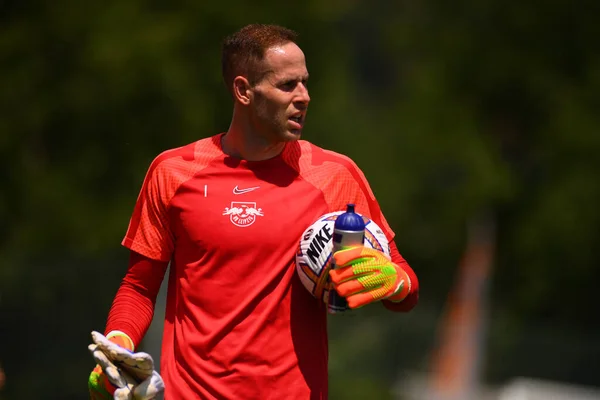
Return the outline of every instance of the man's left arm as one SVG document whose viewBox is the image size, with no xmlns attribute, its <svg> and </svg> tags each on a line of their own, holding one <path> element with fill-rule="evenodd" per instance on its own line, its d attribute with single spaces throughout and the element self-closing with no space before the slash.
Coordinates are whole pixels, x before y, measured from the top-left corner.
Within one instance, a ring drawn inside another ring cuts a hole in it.
<svg viewBox="0 0 600 400">
<path fill-rule="evenodd" d="M 345 171 L 338 172 L 335 186 L 336 191 L 331 206 L 332 210 L 344 210 L 347 203 L 354 203 L 359 213 L 373 220 L 383 231 L 390 244 L 390 259 L 382 252 L 361 246 L 357 248 L 338 251 L 334 255 L 337 268 L 330 270 L 330 278 L 337 292 L 346 298 L 351 308 L 357 308 L 376 301 L 381 301 L 385 307 L 393 311 L 406 312 L 414 308 L 418 301 L 419 283 L 416 274 L 400 254 L 393 239 L 395 234 L 386 220 L 371 188 L 364 174 L 356 164 L 348 157 L 337 155 L 336 161 L 345 167 Z"/>
</svg>

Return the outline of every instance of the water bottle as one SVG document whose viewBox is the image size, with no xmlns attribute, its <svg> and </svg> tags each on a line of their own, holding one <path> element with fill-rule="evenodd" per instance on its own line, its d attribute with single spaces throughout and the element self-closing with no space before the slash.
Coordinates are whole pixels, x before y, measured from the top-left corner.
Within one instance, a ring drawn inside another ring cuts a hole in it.
<svg viewBox="0 0 600 400">
<path fill-rule="evenodd" d="M 364 244 L 365 228 L 365 223 L 362 217 L 356 213 L 354 204 L 348 204 L 346 212 L 338 216 L 334 224 L 333 243 L 333 252 L 349 247 Z M 346 299 L 340 295 L 332 288 L 329 293 L 328 312 L 332 314 L 343 312 L 349 309 Z M 332 268 L 336 268 L 334 261 L 332 259 Z"/>
</svg>

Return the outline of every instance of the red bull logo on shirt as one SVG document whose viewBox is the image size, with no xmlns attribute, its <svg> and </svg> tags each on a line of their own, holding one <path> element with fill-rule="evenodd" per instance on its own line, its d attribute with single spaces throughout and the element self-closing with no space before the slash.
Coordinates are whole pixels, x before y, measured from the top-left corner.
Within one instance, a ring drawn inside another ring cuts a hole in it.
<svg viewBox="0 0 600 400">
<path fill-rule="evenodd" d="M 242 227 L 246 227 L 252 225 L 255 221 L 257 216 L 264 216 L 261 208 L 257 208 L 255 202 L 231 202 L 231 207 L 226 207 L 222 215 L 228 215 L 232 223 L 237 226 Z"/>
</svg>

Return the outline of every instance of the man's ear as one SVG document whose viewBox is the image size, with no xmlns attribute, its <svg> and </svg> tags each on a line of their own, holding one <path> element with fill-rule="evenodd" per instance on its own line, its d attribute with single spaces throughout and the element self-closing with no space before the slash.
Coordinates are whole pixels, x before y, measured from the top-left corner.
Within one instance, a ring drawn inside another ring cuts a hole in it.
<svg viewBox="0 0 600 400">
<path fill-rule="evenodd" d="M 233 81 L 233 93 L 234 99 L 244 105 L 249 105 L 251 98 L 251 87 L 248 80 L 242 76 L 236 76 Z"/>
</svg>

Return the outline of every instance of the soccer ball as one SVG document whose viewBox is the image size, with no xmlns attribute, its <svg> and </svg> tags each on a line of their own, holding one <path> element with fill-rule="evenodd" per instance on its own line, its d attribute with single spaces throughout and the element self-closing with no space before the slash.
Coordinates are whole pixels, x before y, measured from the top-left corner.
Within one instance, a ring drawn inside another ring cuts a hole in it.
<svg viewBox="0 0 600 400">
<path fill-rule="evenodd" d="M 309 292 L 315 297 L 323 300 L 327 305 L 331 284 L 327 276 L 331 266 L 333 245 L 332 239 L 334 230 L 334 224 L 338 215 L 345 211 L 339 211 L 326 214 L 322 216 L 306 229 L 301 237 L 295 259 L 297 272 L 302 283 Z M 381 228 L 373 221 L 363 216 L 366 225 L 364 246 L 384 252 L 390 258 L 389 242 Z"/>
</svg>

